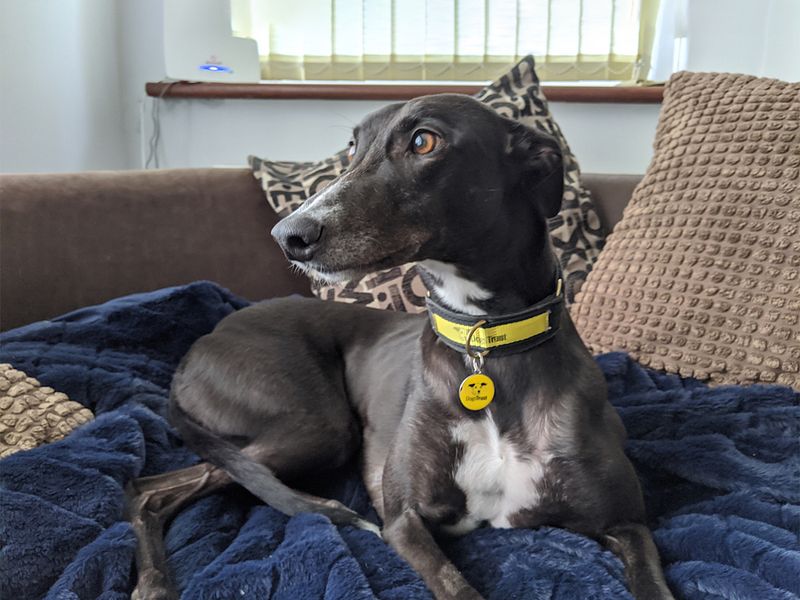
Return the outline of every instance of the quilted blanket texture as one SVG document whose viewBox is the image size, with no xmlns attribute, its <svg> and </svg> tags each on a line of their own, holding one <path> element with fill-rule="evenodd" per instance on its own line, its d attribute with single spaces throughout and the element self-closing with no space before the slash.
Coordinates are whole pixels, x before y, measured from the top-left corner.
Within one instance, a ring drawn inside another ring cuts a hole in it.
<svg viewBox="0 0 800 600">
<path fill-rule="evenodd" d="M 0 335 L 0 362 L 8 362 L 94 411 L 97 417 L 62 440 L 0 460 L 0 598 L 127 598 L 134 585 L 134 534 L 123 517 L 125 485 L 130 479 L 193 464 L 199 459 L 184 447 L 164 417 L 171 373 L 192 342 L 245 302 L 213 284 L 204 282 L 131 296 Z M 677 598 L 788 599 L 800 597 L 800 483 L 798 449 L 800 394 L 780 386 L 715 387 L 644 369 L 621 353 L 597 357 L 608 381 L 610 397 L 629 430 L 628 453 L 640 474 L 654 531 L 669 583 Z M 237 486 L 192 503 L 171 522 L 165 535 L 170 567 L 185 599 L 253 598 L 351 600 L 401 600 L 431 598 L 420 579 L 396 553 L 373 534 L 346 527 L 337 528 L 320 515 L 304 514 L 290 518 L 264 505 Z M 560 529 L 506 530 L 486 528 L 440 543 L 469 580 L 488 600 L 627 598 L 621 562 L 593 541 Z M 355 464 L 321 480 L 301 482 L 299 487 L 335 498 L 374 518 Z"/>
</svg>

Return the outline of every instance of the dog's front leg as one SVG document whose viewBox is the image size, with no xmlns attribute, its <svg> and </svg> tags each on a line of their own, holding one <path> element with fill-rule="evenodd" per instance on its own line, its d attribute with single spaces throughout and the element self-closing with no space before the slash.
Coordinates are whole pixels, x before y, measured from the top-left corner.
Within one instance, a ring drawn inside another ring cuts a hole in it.
<svg viewBox="0 0 800 600">
<path fill-rule="evenodd" d="M 606 531 L 601 541 L 622 560 L 631 591 L 636 600 L 675 600 L 668 587 L 661 566 L 659 555 L 650 531 L 645 525 L 637 523 L 622 523 Z"/>
<path fill-rule="evenodd" d="M 468 583 L 439 547 L 422 518 L 417 512 L 409 508 L 385 526 L 383 531 L 384 537 L 403 558 L 413 567 L 433 593 L 437 600 L 482 600 L 482 596 Z"/>
</svg>

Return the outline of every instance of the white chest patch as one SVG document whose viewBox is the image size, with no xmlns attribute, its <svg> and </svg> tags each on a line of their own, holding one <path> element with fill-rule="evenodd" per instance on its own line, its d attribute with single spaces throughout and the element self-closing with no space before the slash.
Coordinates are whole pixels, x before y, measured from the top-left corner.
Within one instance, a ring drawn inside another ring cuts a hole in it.
<svg viewBox="0 0 800 600">
<path fill-rule="evenodd" d="M 420 264 L 433 275 L 440 280 L 440 284 L 436 286 L 436 292 L 447 305 L 453 309 L 468 314 L 481 314 L 480 309 L 471 302 L 478 300 L 485 300 L 492 297 L 492 293 L 473 282 L 460 276 L 457 269 L 452 265 L 434 260 L 424 260 Z"/>
<path fill-rule="evenodd" d="M 520 510 L 536 506 L 540 498 L 540 487 L 550 455 L 545 452 L 532 456 L 522 456 L 510 441 L 501 436 L 490 414 L 480 421 L 462 421 L 451 429 L 453 440 L 462 443 L 465 449 L 462 459 L 455 467 L 455 481 L 467 497 L 467 515 L 457 524 L 443 527 L 449 533 L 461 535 L 475 528 L 485 521 L 496 527 L 510 527 L 509 518 Z"/>
</svg>

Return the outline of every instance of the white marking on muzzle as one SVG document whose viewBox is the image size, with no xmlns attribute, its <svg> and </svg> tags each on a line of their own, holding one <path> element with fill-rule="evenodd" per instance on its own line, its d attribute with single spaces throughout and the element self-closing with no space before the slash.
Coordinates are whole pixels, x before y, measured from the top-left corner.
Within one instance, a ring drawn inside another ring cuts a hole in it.
<svg viewBox="0 0 800 600">
<path fill-rule="evenodd" d="M 304 214 L 320 223 L 324 226 L 326 219 L 330 219 L 332 216 L 341 211 L 341 203 L 337 202 L 337 197 L 344 193 L 350 185 L 350 181 L 348 177 L 349 173 L 345 173 L 339 178 L 335 180 L 323 190 L 306 200 L 293 214 Z"/>
</svg>

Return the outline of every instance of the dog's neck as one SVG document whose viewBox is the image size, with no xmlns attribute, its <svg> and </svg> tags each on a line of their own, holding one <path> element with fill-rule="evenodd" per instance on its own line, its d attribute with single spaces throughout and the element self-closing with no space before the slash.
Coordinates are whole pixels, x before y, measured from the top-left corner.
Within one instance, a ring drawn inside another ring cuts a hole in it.
<svg viewBox="0 0 800 600">
<path fill-rule="evenodd" d="M 521 311 L 535 304 L 553 293 L 558 270 L 556 261 L 548 242 L 544 242 L 539 252 L 528 254 L 526 258 L 511 259 L 502 256 L 492 259 L 488 256 L 480 263 L 464 264 L 427 260 L 421 261 L 423 281 L 436 301 L 453 311 L 471 315 L 504 314 Z"/>
</svg>

